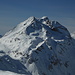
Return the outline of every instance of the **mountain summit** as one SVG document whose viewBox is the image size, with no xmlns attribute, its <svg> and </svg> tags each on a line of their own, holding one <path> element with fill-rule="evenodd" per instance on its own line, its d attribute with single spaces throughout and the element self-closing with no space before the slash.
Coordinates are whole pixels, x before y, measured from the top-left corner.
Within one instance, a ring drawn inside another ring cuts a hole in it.
<svg viewBox="0 0 75 75">
<path fill-rule="evenodd" d="M 14 28 L 5 34 L 0 40 L 0 66 L 1 66 L 0 70 L 5 72 L 7 71 L 12 73 L 13 71 L 13 75 L 15 73 L 19 75 L 74 75 L 75 73 L 75 55 L 75 40 L 71 38 L 69 31 L 62 25 L 58 22 L 56 21 L 52 21 L 47 17 L 45 16 L 41 18 L 40 19 L 35 17 L 31 17 L 29 18 L 23 22 L 22 22 Z"/>
<path fill-rule="evenodd" d="M 56 33 L 61 36 L 61 37 L 58 38 L 60 38 L 70 37 L 70 35 L 67 29 L 68 28 L 66 28 L 59 23 L 60 22 L 55 21 L 51 21 L 47 18 L 49 17 L 43 17 L 40 19 L 38 19 L 34 17 L 31 17 L 29 18 L 25 21 L 21 23 L 15 28 L 6 34 L 5 35 L 9 34 L 11 31 L 13 33 L 14 31 L 14 34 L 22 32 L 26 34 L 24 35 L 29 35 L 36 31 L 38 31 L 44 29 L 44 31 L 50 32 L 52 34 Z M 64 37 L 62 37 L 62 36 L 63 36 Z"/>
</svg>

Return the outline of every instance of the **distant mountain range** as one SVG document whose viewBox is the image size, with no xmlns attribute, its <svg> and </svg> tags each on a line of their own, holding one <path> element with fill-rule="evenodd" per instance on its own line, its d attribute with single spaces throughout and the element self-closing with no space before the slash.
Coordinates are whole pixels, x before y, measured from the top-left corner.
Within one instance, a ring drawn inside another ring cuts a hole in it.
<svg viewBox="0 0 75 75">
<path fill-rule="evenodd" d="M 47 17 L 45 16 L 41 18 L 40 19 L 35 17 L 31 17 L 17 25 L 17 26 L 5 34 L 0 40 L 0 75 L 75 75 L 75 39 L 72 38 L 69 32 L 66 27 L 65 27 L 58 22 L 56 21 L 52 21 Z"/>
<path fill-rule="evenodd" d="M 2 36 L 3 35 L 0 35 L 0 39 Z"/>
<path fill-rule="evenodd" d="M 74 32 L 70 34 L 72 35 L 71 36 L 75 39 L 75 32 Z"/>
</svg>

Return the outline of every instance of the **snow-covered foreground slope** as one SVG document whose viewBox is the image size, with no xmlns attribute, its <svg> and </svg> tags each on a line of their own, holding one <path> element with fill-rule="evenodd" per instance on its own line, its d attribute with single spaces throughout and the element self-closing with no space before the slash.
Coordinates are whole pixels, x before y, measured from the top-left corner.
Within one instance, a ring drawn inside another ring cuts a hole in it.
<svg viewBox="0 0 75 75">
<path fill-rule="evenodd" d="M 8 71 L 0 71 L 0 75 L 26 75 L 24 74 L 19 74 Z"/>
<path fill-rule="evenodd" d="M 0 71 L 1 69 L 0 73 L 5 72 L 5 73 L 9 72 L 13 75 L 15 74 L 24 75 L 74 75 L 75 73 L 75 40 L 71 38 L 70 34 L 66 28 L 56 21 L 51 21 L 47 18 L 49 17 L 43 17 L 40 19 L 38 19 L 34 17 L 30 17 L 25 21 L 21 23 L 16 27 L 5 34 L 0 40 Z"/>
</svg>

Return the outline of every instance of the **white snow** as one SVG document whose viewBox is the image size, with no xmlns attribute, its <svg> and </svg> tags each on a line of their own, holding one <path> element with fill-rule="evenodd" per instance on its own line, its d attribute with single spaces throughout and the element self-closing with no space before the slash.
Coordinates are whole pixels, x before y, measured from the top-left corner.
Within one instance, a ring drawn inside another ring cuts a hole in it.
<svg viewBox="0 0 75 75">
<path fill-rule="evenodd" d="M 0 71 L 0 75 L 27 75 L 25 74 L 19 74 L 8 71 Z"/>
<path fill-rule="evenodd" d="M 68 32 L 67 28 L 66 28 L 56 21 L 52 21 L 47 17 L 45 16 L 40 19 L 34 18 L 36 17 L 31 17 L 26 20 L 27 21 L 22 22 L 16 27 L 5 34 L 0 40 L 0 72 L 1 75 L 74 75 L 75 73 L 75 55 L 75 40 L 71 38 L 69 31 Z"/>
</svg>

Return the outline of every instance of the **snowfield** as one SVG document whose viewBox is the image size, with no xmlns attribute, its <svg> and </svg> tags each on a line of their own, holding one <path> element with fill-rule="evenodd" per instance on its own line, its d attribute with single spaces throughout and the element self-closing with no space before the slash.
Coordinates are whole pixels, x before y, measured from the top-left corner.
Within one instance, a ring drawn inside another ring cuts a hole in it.
<svg viewBox="0 0 75 75">
<path fill-rule="evenodd" d="M 75 75 L 75 39 L 72 38 L 68 30 L 62 25 L 58 22 L 56 21 L 52 21 L 47 17 L 45 16 L 41 18 L 40 19 L 35 17 L 31 17 L 17 25 L 17 26 L 8 32 L 1 38 L 0 39 L 0 75 Z"/>
<path fill-rule="evenodd" d="M 7 71 L 0 71 L 0 75 L 26 75 L 24 74 L 19 74 Z"/>
</svg>

